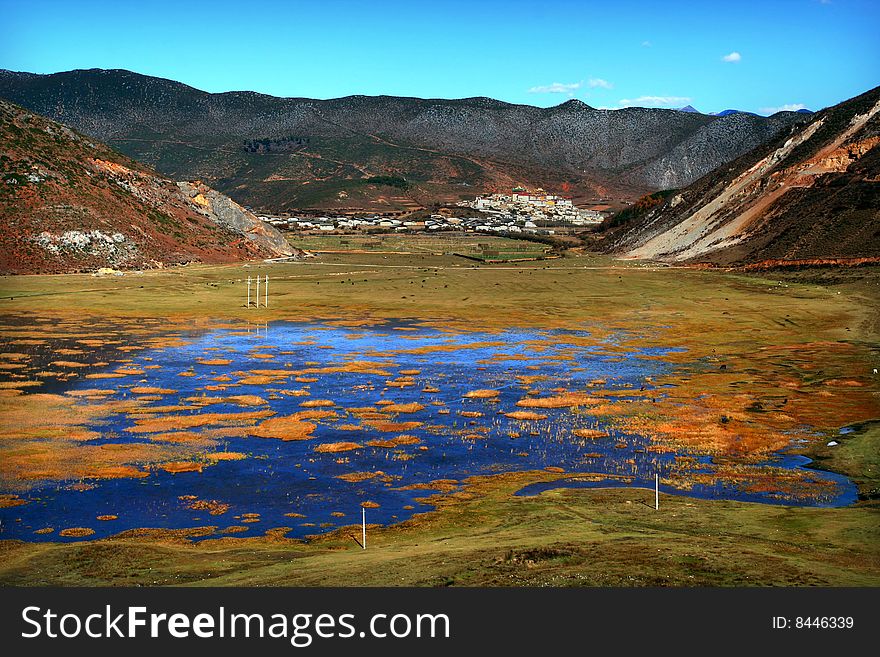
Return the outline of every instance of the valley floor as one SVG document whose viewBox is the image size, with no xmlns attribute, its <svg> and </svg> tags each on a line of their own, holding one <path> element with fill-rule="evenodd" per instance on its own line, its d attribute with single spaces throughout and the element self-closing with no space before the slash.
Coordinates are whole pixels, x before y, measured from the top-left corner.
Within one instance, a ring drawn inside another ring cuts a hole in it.
<svg viewBox="0 0 880 657">
<path fill-rule="evenodd" d="M 0 541 L 0 585 L 610 585 L 726 586 L 731 585 L 880 585 L 880 376 L 880 344 L 876 309 L 880 303 L 880 273 L 872 269 L 751 275 L 616 262 L 586 253 L 570 252 L 558 260 L 482 266 L 455 256 L 413 253 L 334 253 L 296 263 L 201 266 L 97 278 L 86 275 L 8 277 L 0 279 L 0 314 L 46 333 L 54 323 L 113 321 L 122 331 L 140 329 L 146 320 L 167 329 L 195 327 L 219 320 L 251 321 L 256 327 L 271 320 L 416 318 L 463 330 L 510 327 L 585 328 L 597 336 L 626 331 L 640 344 L 682 347 L 669 361 L 705 365 L 681 371 L 668 381 L 678 392 L 665 407 L 628 418 L 634 426 L 692 444 L 702 436 L 706 452 L 725 462 L 760 448 L 768 432 L 782 437 L 809 425 L 812 438 L 798 448 L 823 468 L 848 475 L 859 487 L 860 501 L 842 508 L 793 507 L 662 495 L 660 512 L 652 509 L 653 492 L 639 489 L 559 489 L 531 497 L 513 496 L 524 484 L 560 478 L 558 473 L 536 471 L 472 478 L 461 491 L 432 498 L 438 509 L 390 527 L 369 527 L 369 549 L 363 551 L 354 540 L 355 528 L 343 528 L 305 543 L 272 535 L 256 538 L 211 538 L 191 544 L 184 531 L 69 543 Z M 259 274 L 270 276 L 270 308 L 245 309 L 245 278 Z M 726 442 L 731 420 L 739 429 L 737 445 Z M 11 429 L 9 416 L 0 419 L 5 435 Z"/>
</svg>

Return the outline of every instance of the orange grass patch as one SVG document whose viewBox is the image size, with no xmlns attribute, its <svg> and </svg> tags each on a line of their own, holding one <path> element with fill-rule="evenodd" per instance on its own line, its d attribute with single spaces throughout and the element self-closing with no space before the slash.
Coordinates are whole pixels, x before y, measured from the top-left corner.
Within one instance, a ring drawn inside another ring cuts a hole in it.
<svg viewBox="0 0 880 657">
<path fill-rule="evenodd" d="M 407 377 L 399 377 L 392 380 L 386 380 L 384 384 L 388 387 L 397 388 L 402 388 L 414 386 L 415 382 L 413 378 Z"/>
<path fill-rule="evenodd" d="M 456 489 L 459 485 L 459 481 L 452 479 L 438 479 L 425 483 L 416 483 L 400 487 L 394 490 L 438 490 L 441 492 L 447 493 Z M 409 506 L 405 506 L 404 509 L 410 510 L 415 507 Z"/>
<path fill-rule="evenodd" d="M 518 406 L 536 408 L 560 408 L 596 404 L 601 401 L 588 394 L 577 392 L 569 392 L 553 396 L 540 398 L 534 398 L 528 397 L 522 399 L 515 404 Z"/>
<path fill-rule="evenodd" d="M 360 449 L 364 446 L 360 443 L 350 442 L 337 442 L 335 443 L 326 443 L 318 445 L 314 448 L 314 452 L 325 453 L 336 453 Z"/>
<path fill-rule="evenodd" d="M 95 531 L 93 529 L 80 527 L 70 528 L 62 529 L 59 533 L 60 536 L 65 537 L 84 537 L 89 536 L 95 534 Z"/>
<path fill-rule="evenodd" d="M 268 404 L 266 400 L 257 395 L 235 395 L 223 397 L 212 397 L 201 395 L 203 396 L 192 396 L 184 398 L 184 401 L 200 406 L 222 403 L 234 404 L 242 407 L 257 406 Z"/>
<path fill-rule="evenodd" d="M 267 410 L 236 413 L 198 413 L 190 415 L 176 415 L 136 419 L 134 426 L 126 428 L 125 432 L 140 433 L 153 433 L 222 424 L 227 425 L 245 424 L 274 415 L 274 411 Z"/>
<path fill-rule="evenodd" d="M 238 452 L 231 452 L 225 451 L 223 452 L 212 452 L 205 455 L 204 457 L 207 461 L 212 462 L 239 460 L 246 458 L 245 454 Z"/>
<path fill-rule="evenodd" d="M 336 406 L 335 402 L 331 400 L 321 399 L 310 399 L 312 400 L 307 400 L 300 403 L 301 407 L 309 408 L 318 407 L 325 407 Z"/>
<path fill-rule="evenodd" d="M 300 411 L 294 414 L 296 418 L 301 420 L 335 418 L 339 416 L 335 411 L 325 410 L 307 410 L 305 411 Z"/>
<path fill-rule="evenodd" d="M 27 500 L 22 499 L 18 496 L 14 494 L 0 494 L 0 508 L 9 508 L 23 505 L 27 504 Z"/>
<path fill-rule="evenodd" d="M 367 413 L 373 413 L 377 412 L 377 408 L 373 406 L 368 406 L 364 407 L 353 407 L 345 409 L 350 413 L 356 415 Z"/>
<path fill-rule="evenodd" d="M 187 507 L 194 510 L 202 510 L 206 511 L 211 515 L 221 515 L 229 511 L 230 505 L 216 500 L 195 500 L 186 505 Z"/>
<path fill-rule="evenodd" d="M 82 389 L 78 390 L 68 390 L 63 394 L 73 397 L 100 397 L 113 394 L 117 391 L 111 389 Z"/>
<path fill-rule="evenodd" d="M 469 398 L 484 399 L 493 398 L 499 396 L 500 392 L 496 390 L 488 389 L 477 389 L 479 390 L 470 391 L 465 393 L 464 397 Z"/>
<path fill-rule="evenodd" d="M 548 416 L 543 414 L 527 411 L 512 411 L 504 414 L 506 417 L 517 420 L 542 420 L 547 418 Z"/>
<path fill-rule="evenodd" d="M 381 432 L 401 432 L 413 430 L 423 425 L 423 423 L 418 421 L 398 422 L 390 422 L 379 420 L 365 420 L 364 423 Z"/>
<path fill-rule="evenodd" d="M 233 362 L 229 359 L 215 358 L 210 359 L 198 358 L 195 360 L 202 365 L 227 365 Z"/>
<path fill-rule="evenodd" d="M 416 401 L 411 403 L 392 403 L 385 406 L 384 411 L 390 413 L 414 413 L 422 410 L 426 407 Z"/>
<path fill-rule="evenodd" d="M 202 472 L 203 470 L 204 464 L 196 461 L 171 461 L 173 462 L 160 463 L 157 467 L 168 472 L 173 474 L 189 472 Z"/>
<path fill-rule="evenodd" d="M 306 440 L 310 439 L 317 426 L 313 423 L 304 421 L 296 414 L 293 415 L 268 419 L 256 426 L 249 429 L 248 434 L 255 437 L 279 439 L 283 441 Z"/>
<path fill-rule="evenodd" d="M 336 478 L 351 483 L 357 483 L 373 479 L 378 479 L 383 482 L 388 483 L 401 477 L 389 475 L 382 471 L 376 471 L 374 472 L 356 472 L 337 475 Z"/>
<path fill-rule="evenodd" d="M 28 387 L 33 387 L 43 385 L 43 381 L 9 381 L 5 382 L 0 382 L 0 389 L 16 389 Z"/>
<path fill-rule="evenodd" d="M 385 448 L 392 448 L 403 445 L 411 445 L 418 444 L 421 442 L 419 438 L 415 436 L 403 434 L 390 439 L 374 439 L 366 443 L 369 446 Z"/>
<path fill-rule="evenodd" d="M 239 379 L 238 384 L 241 385 L 265 385 L 278 382 L 280 378 L 266 375 L 251 375 Z"/>
<path fill-rule="evenodd" d="M 281 395 L 294 397 L 299 396 L 310 396 L 310 391 L 303 389 L 293 390 L 285 389 L 281 389 L 276 391 Z"/>
<path fill-rule="evenodd" d="M 362 361 L 354 360 L 342 364 L 319 367 L 311 367 L 296 371 L 297 375 L 347 373 L 351 373 L 370 374 L 380 376 L 389 376 L 392 374 L 386 369 L 394 364 L 388 361 Z"/>
<path fill-rule="evenodd" d="M 136 401 L 114 401 L 91 404 L 81 404 L 75 399 L 64 395 L 42 394 L 0 396 L 0 442 L 5 440 L 24 441 L 44 439 L 70 440 L 88 440 L 98 438 L 99 434 L 93 430 L 87 429 L 84 425 L 114 412 L 124 412 L 138 406 Z M 0 459 L 0 472 L 2 472 L 2 459 Z"/>
<path fill-rule="evenodd" d="M 572 433 L 576 436 L 582 438 L 587 438 L 591 439 L 608 437 L 608 433 L 604 431 L 593 429 L 589 429 L 584 428 L 580 429 L 574 429 Z"/>
</svg>

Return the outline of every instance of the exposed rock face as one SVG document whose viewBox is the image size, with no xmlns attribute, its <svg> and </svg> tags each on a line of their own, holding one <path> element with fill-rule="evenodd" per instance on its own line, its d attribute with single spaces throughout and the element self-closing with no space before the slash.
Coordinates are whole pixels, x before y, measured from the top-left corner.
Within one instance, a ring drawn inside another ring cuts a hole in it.
<svg viewBox="0 0 880 657">
<path fill-rule="evenodd" d="M 519 182 L 591 197 L 613 194 L 640 194 L 647 190 L 684 186 L 808 117 L 789 111 L 767 118 L 741 113 L 721 117 L 674 110 L 631 108 L 613 111 L 597 110 L 576 99 L 545 109 L 480 98 L 453 100 L 355 96 L 331 100 L 274 97 L 248 92 L 209 94 L 175 82 L 124 71 L 87 70 L 47 75 L 0 72 L 0 96 L 67 124 L 179 179 L 201 179 L 244 204 L 278 210 L 294 207 L 337 207 L 342 204 L 393 208 L 400 200 L 436 197 L 458 200 L 460 195 L 507 188 Z M 411 184 L 405 192 L 362 183 L 368 176 L 399 175 Z"/>
<path fill-rule="evenodd" d="M 793 126 L 784 135 L 760 147 L 657 204 L 644 203 L 645 210 L 621 225 L 614 226 L 603 236 L 606 247 L 625 258 L 732 263 L 772 260 L 860 259 L 880 256 L 880 105 L 880 87 L 855 98 L 810 116 L 807 124 Z"/>
<path fill-rule="evenodd" d="M 221 262 L 292 255 L 293 251 L 276 229 L 267 225 L 218 192 L 200 184 L 177 184 L 64 126 L 0 100 L 0 219 L 0 273 L 53 273 L 95 270 L 104 267 L 123 269 L 146 268 L 192 262 Z"/>
<path fill-rule="evenodd" d="M 277 256 L 290 256 L 294 254 L 294 250 L 280 232 L 274 227 L 263 222 L 230 198 L 198 182 L 193 183 L 184 181 L 176 183 L 183 193 L 204 209 L 205 214 L 218 225 L 229 228 L 245 236 L 260 248 L 269 250 Z"/>
</svg>

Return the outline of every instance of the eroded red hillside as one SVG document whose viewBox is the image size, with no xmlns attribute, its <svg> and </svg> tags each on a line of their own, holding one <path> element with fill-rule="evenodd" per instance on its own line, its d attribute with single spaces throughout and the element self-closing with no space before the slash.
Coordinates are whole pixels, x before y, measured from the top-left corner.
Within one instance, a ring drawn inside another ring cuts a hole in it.
<svg viewBox="0 0 880 657">
<path fill-rule="evenodd" d="M 192 262 L 215 263 L 287 255 L 293 253 L 278 231 L 262 222 L 229 199 L 198 183 L 176 183 L 64 126 L 4 101 L 0 101 L 0 213 L 3 229 L 0 233 L 0 273 L 53 273 L 94 270 L 98 268 L 142 269 Z"/>
</svg>

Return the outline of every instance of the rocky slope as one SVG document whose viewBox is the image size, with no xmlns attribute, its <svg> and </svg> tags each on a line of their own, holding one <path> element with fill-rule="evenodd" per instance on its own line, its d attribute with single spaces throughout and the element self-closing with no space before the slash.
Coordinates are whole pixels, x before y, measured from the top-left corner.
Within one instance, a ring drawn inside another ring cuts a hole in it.
<svg viewBox="0 0 880 657">
<path fill-rule="evenodd" d="M 575 99 L 547 109 L 476 98 L 453 100 L 354 96 L 331 100 L 271 97 L 250 92 L 206 93 L 179 83 L 119 70 L 79 70 L 49 75 L 0 71 L 0 96 L 69 125 L 175 178 L 200 178 L 242 203 L 269 208 L 374 206 L 378 209 L 410 205 L 435 197 L 451 200 L 521 183 L 569 193 L 585 199 L 618 194 L 634 198 L 648 190 L 685 185 L 806 118 L 790 111 L 767 118 L 744 114 L 721 117 L 672 110 L 633 108 L 614 111 L 596 110 Z M 364 183 L 368 177 L 383 175 L 401 176 L 410 183 L 405 190 Z"/>
<path fill-rule="evenodd" d="M 252 215 L 230 199 L 200 183 L 176 183 L 64 126 L 0 99 L 0 273 L 51 273 L 94 270 L 99 267 L 146 268 L 190 262 L 222 262 L 293 254 L 281 234 Z"/>
<path fill-rule="evenodd" d="M 880 257 L 880 145 L 880 87 L 810 116 L 808 123 L 791 126 L 784 134 L 675 193 L 645 199 L 630 212 L 620 215 L 601 236 L 605 247 L 625 258 L 718 263 L 722 264 L 823 259 L 851 259 Z"/>
</svg>

